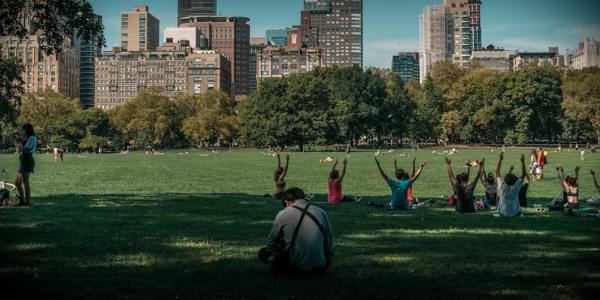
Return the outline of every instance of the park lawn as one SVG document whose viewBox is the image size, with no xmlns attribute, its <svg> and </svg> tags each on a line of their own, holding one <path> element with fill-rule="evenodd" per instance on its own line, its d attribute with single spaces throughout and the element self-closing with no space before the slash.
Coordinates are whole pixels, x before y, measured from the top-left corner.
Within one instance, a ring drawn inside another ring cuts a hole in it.
<svg viewBox="0 0 600 300">
<path fill-rule="evenodd" d="M 600 289 L 600 218 L 583 214 L 573 217 L 557 213 L 538 213 L 532 208 L 525 209 L 525 217 L 495 218 L 489 210 L 467 215 L 456 214 L 445 202 L 450 190 L 442 156 L 427 149 L 416 153 L 418 160 L 429 160 L 421 179 L 415 185 L 414 194 L 424 199 L 433 199 L 435 203 L 416 210 L 402 212 L 366 206 L 366 202 L 387 203 L 390 192 L 373 163 L 373 151 L 351 152 L 344 189 L 347 194 L 364 196 L 363 202 L 333 206 L 324 204 L 329 166 L 318 162 L 327 155 L 346 156 L 339 153 L 292 153 L 287 180 L 288 186 L 298 186 L 315 196 L 314 202 L 328 212 L 333 226 L 336 255 L 333 264 L 326 274 L 314 278 L 277 276 L 267 273 L 255 254 L 263 245 L 280 203 L 262 196 L 274 190 L 273 175 L 276 159 L 257 150 L 212 153 L 194 150 L 169 152 L 157 156 L 140 153 L 91 155 L 79 158 L 68 154 L 63 163 L 55 163 L 49 155 L 36 155 L 36 174 L 32 177 L 33 205 L 27 208 L 9 207 L 0 208 L 0 279 L 3 295 L 13 291 L 25 298 L 141 298 L 145 299 L 234 298 L 260 299 L 271 298 L 313 299 L 322 298 L 538 298 L 593 298 Z M 550 153 L 546 181 L 532 183 L 529 194 L 530 203 L 546 203 L 561 194 L 554 169 L 560 163 L 569 175 L 576 164 L 582 164 L 580 198 L 600 197 L 592 188 L 589 170 L 594 167 L 600 174 L 600 154 L 588 154 L 583 165 L 574 152 Z M 498 152 L 481 149 L 461 151 L 452 157 L 455 170 L 463 170 L 463 160 L 486 158 L 488 171 L 495 170 Z M 389 176 L 393 171 L 393 158 L 397 158 L 401 166 L 408 169 L 414 153 L 396 150 L 378 155 Z M 0 155 L 0 163 L 13 179 L 18 163 L 15 155 Z M 527 150 L 507 152 L 503 170 L 514 164 L 519 172 L 519 155 Z M 479 184 L 476 195 L 484 194 Z"/>
</svg>

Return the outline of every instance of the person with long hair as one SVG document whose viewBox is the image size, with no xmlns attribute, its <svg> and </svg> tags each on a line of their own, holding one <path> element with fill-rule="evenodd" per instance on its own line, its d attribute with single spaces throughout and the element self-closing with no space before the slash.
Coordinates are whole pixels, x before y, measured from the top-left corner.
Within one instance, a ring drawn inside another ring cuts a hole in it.
<svg viewBox="0 0 600 300">
<path fill-rule="evenodd" d="M 342 182 L 346 174 L 347 160 L 345 159 L 342 161 L 343 165 L 342 173 L 340 174 L 336 168 L 338 161 L 337 158 L 329 175 L 328 184 L 328 204 L 337 204 L 343 202 L 357 202 L 361 200 L 360 196 L 359 198 L 354 198 L 343 195 L 342 188 Z"/>
<path fill-rule="evenodd" d="M 482 173 L 482 168 L 484 164 L 484 158 L 479 163 L 479 169 L 475 179 L 470 183 L 468 173 L 464 172 L 455 176 L 454 175 L 451 165 L 451 160 L 447 157 L 445 157 L 445 161 L 450 182 L 452 186 L 454 194 L 457 199 L 455 208 L 457 212 L 462 213 L 470 213 L 475 212 L 474 199 L 473 194 L 478 181 L 479 181 Z"/>
<path fill-rule="evenodd" d="M 575 176 L 567 176 L 565 177 L 563 168 L 559 166 L 556 168 L 558 175 L 559 180 L 563 189 L 563 202 L 567 205 L 569 215 L 573 209 L 579 209 L 578 198 L 579 195 L 578 190 L 579 189 L 578 182 L 580 168 L 578 165 L 575 169 Z"/>
<path fill-rule="evenodd" d="M 17 188 L 19 203 L 22 206 L 29 206 L 31 203 L 31 198 L 30 175 L 34 172 L 35 162 L 33 155 L 37 149 L 37 139 L 33 127 L 30 123 L 26 123 L 21 127 L 25 135 L 25 138 L 18 138 L 19 146 L 19 168 L 15 182 Z"/>
</svg>

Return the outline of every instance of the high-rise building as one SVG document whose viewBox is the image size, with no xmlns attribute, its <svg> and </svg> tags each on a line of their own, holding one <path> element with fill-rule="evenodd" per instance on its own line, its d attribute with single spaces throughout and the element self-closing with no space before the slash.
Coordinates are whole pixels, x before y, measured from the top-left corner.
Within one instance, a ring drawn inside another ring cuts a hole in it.
<svg viewBox="0 0 600 300">
<path fill-rule="evenodd" d="M 438 62 L 446 60 L 447 47 L 445 9 L 440 6 L 426 6 L 420 16 L 420 64 L 419 62 L 420 73 L 419 77 L 422 84 L 431 70 L 433 65 Z"/>
<path fill-rule="evenodd" d="M 217 0 L 178 0 L 178 24 L 181 24 L 180 19 L 183 18 L 201 16 L 217 16 Z"/>
<path fill-rule="evenodd" d="M 445 10 L 446 26 L 448 40 L 447 41 L 447 60 L 459 65 L 464 68 L 469 68 L 471 52 L 482 48 L 481 41 L 480 8 L 481 4 L 481 0 L 444 0 L 443 6 Z"/>
<path fill-rule="evenodd" d="M 285 48 L 281 48 L 274 46 L 269 46 L 258 54 L 257 59 L 256 75 L 258 83 L 265 78 L 279 78 L 288 76 L 294 74 L 300 74 L 308 72 L 317 67 L 322 66 L 322 57 L 320 48 L 308 48 L 302 42 L 300 29 L 292 29 L 288 35 L 288 44 Z"/>
<path fill-rule="evenodd" d="M 324 66 L 348 66 L 357 65 L 362 67 L 363 63 L 363 0 L 304 0 L 304 8 L 301 14 L 301 23 L 300 27 L 303 43 L 310 48 L 314 48 L 318 47 L 322 49 L 323 61 Z"/>
<path fill-rule="evenodd" d="M 600 67 L 600 40 L 590 39 L 592 38 L 588 38 L 583 41 L 579 43 L 578 49 L 573 53 L 572 58 L 570 64 L 573 69 L 581 69 L 589 67 Z"/>
<path fill-rule="evenodd" d="M 285 29 L 272 29 L 266 30 L 266 37 L 269 43 L 277 47 L 281 48 L 285 48 L 287 44 L 287 42 L 288 32 L 292 29 L 288 28 L 283 28 Z"/>
<path fill-rule="evenodd" d="M 250 39 L 250 33 L 249 18 L 243 17 L 209 16 L 211 17 L 189 17 L 180 19 L 181 23 L 180 27 L 194 27 L 198 29 L 201 35 L 205 37 L 209 49 L 216 50 L 224 56 L 231 62 L 232 90 L 232 96 L 239 99 L 249 94 L 249 87 L 248 83 L 249 73 Z"/>
<path fill-rule="evenodd" d="M 445 60 L 459 65 L 464 68 L 468 68 L 470 64 L 471 53 L 476 50 L 482 48 L 481 33 L 481 22 L 480 18 L 481 0 L 443 0 L 443 5 L 425 7 L 420 16 L 420 52 L 421 58 L 420 69 L 420 79 L 422 83 L 433 66 L 436 62 Z"/>
<path fill-rule="evenodd" d="M 250 38 L 250 45 L 249 68 L 249 80 L 248 78 L 249 91 L 250 93 L 254 92 L 257 88 L 257 57 L 261 52 L 262 50 L 266 49 L 269 44 L 266 37 L 259 38 Z"/>
<path fill-rule="evenodd" d="M 121 25 L 120 29 L 121 37 L 121 48 L 127 49 L 129 51 L 153 51 L 159 46 L 159 20 L 148 12 L 149 10 L 147 5 L 140 4 L 135 7 L 133 11 L 125 12 L 121 13 Z"/>
<path fill-rule="evenodd" d="M 94 107 L 95 85 L 95 59 L 101 54 L 101 50 L 96 40 L 86 40 L 83 39 L 79 40 L 80 66 L 80 101 L 82 106 L 87 108 Z M 99 15 L 98 17 L 101 22 L 101 18 Z"/>
<path fill-rule="evenodd" d="M 405 85 L 409 83 L 412 80 L 419 82 L 419 71 L 420 73 L 419 64 L 419 52 L 401 52 L 397 55 L 393 56 L 392 63 L 392 71 L 397 74 L 402 78 Z"/>
<path fill-rule="evenodd" d="M 156 51 L 142 51 L 130 52 L 120 48 L 116 48 L 112 51 L 106 52 L 95 61 L 96 75 L 95 107 L 103 109 L 111 109 L 124 104 L 131 100 L 141 91 L 149 87 L 160 87 L 166 97 L 171 97 L 176 94 L 197 95 L 213 90 L 220 90 L 230 94 L 231 77 L 230 72 L 231 68 L 227 59 L 215 51 L 207 50 L 191 49 L 187 42 L 175 43 L 166 43 Z"/>
<path fill-rule="evenodd" d="M 20 61 L 24 68 L 22 75 L 24 92 L 27 93 L 35 93 L 50 89 L 66 97 L 73 98 L 79 98 L 80 94 L 80 59 L 79 48 L 74 39 L 66 38 L 59 52 L 51 55 L 44 53 L 40 46 L 40 37 L 37 35 L 28 35 L 23 39 L 13 36 L 4 36 L 0 37 L 0 45 L 2 57 L 6 58 L 13 57 Z"/>
</svg>

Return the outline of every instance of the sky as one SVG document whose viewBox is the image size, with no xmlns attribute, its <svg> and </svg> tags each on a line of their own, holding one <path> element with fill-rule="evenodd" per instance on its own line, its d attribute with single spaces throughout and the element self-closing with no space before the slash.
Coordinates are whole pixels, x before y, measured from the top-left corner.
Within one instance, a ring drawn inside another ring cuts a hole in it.
<svg viewBox="0 0 600 300">
<path fill-rule="evenodd" d="M 565 49 L 575 49 L 579 42 L 588 37 L 600 38 L 600 0 L 482 0 L 481 13 L 483 46 L 490 44 L 508 49 L 516 49 L 522 51 L 547 51 L 549 46 L 558 46 L 562 54 Z M 401 51 L 419 51 L 419 14 L 426 5 L 440 5 L 443 0 L 363 0 L 364 67 L 372 66 L 389 68 L 394 54 Z M 244 16 L 250 18 L 251 37 L 265 37 L 265 29 L 276 29 L 299 24 L 303 0 L 218 0 L 218 15 L 229 16 Z M 144 3 L 149 6 L 150 13 L 160 20 L 161 44 L 163 39 L 163 30 L 167 27 L 175 27 L 177 18 L 177 0 L 88 0 L 92 5 L 96 13 L 102 16 L 105 28 L 106 46 L 109 48 L 119 43 L 119 17 L 121 12 L 130 11 L 136 4 Z"/>
</svg>

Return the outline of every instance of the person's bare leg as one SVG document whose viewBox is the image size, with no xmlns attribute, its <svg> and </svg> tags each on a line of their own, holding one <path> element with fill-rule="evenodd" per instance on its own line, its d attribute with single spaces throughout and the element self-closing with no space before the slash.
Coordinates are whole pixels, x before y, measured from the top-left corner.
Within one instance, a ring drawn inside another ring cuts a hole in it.
<svg viewBox="0 0 600 300">
<path fill-rule="evenodd" d="M 15 180 L 15 185 L 17 189 L 17 197 L 19 200 L 19 204 L 24 204 L 25 200 L 24 196 L 23 181 L 22 176 L 19 172 Z"/>
<path fill-rule="evenodd" d="M 31 191 L 29 179 L 29 173 L 24 173 L 22 177 L 23 177 L 23 183 L 25 194 L 25 201 L 26 205 L 30 205 L 31 199 Z"/>
</svg>

